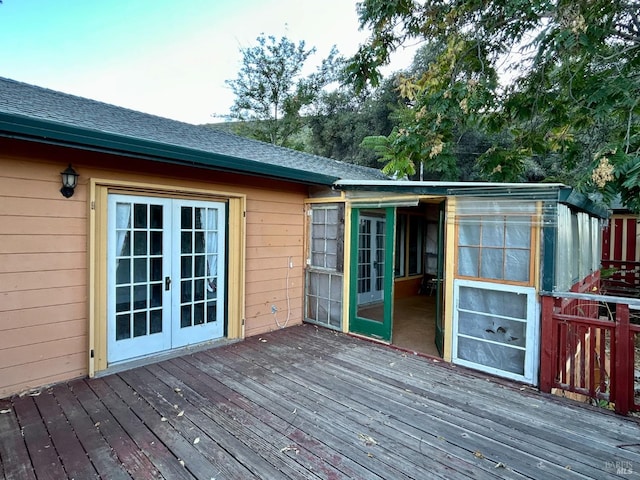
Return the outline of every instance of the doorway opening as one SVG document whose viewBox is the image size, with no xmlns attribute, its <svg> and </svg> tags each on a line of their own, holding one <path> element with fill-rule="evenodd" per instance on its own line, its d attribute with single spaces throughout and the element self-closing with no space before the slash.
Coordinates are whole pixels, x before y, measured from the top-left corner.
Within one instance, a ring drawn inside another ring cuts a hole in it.
<svg viewBox="0 0 640 480">
<path fill-rule="evenodd" d="M 435 357 L 442 357 L 443 349 L 443 331 L 442 308 L 444 296 L 444 200 L 434 203 L 421 203 L 416 207 L 396 210 L 395 253 L 392 344 L 402 349 Z"/>
</svg>

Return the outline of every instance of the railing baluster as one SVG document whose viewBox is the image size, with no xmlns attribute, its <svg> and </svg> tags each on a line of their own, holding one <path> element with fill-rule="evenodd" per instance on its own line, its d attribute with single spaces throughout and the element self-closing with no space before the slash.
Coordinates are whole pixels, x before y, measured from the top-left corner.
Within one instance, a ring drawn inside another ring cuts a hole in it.
<svg viewBox="0 0 640 480">
<path fill-rule="evenodd" d="M 607 388 L 606 378 L 609 373 L 607 366 L 606 358 L 606 350 L 607 334 L 609 330 L 605 329 L 600 329 L 599 340 L 599 357 L 599 366 L 600 374 L 599 389 L 600 393 L 604 394 L 606 392 L 608 395 L 610 393 Z"/>
<path fill-rule="evenodd" d="M 560 375 L 559 380 L 562 385 L 567 385 L 567 353 L 569 348 L 567 336 L 568 324 L 564 322 L 560 324 L 559 345 L 559 352 L 560 370 L 559 368 Z"/>
<path fill-rule="evenodd" d="M 554 298 L 550 296 L 543 296 L 541 300 L 542 301 L 541 338 L 541 361 L 540 388 L 542 392 L 551 393 L 552 385 L 556 380 L 557 364 L 557 332 L 558 326 L 553 317 L 554 305 Z"/>
<path fill-rule="evenodd" d="M 634 383 L 635 339 L 636 332 L 640 333 L 640 327 L 630 324 L 629 305 L 637 310 L 640 306 L 637 299 L 569 292 L 564 293 L 543 293 L 541 298 L 542 308 L 542 339 L 540 385 L 542 391 L 549 392 L 556 388 L 569 392 L 583 394 L 595 399 L 604 399 L 614 404 L 616 412 L 625 415 L 631 410 L 638 410 L 635 400 Z M 600 316 L 600 305 L 616 305 L 615 316 Z"/>
<path fill-rule="evenodd" d="M 580 325 L 578 328 L 579 335 L 576 337 L 579 342 L 580 350 L 579 352 L 580 356 L 579 366 L 578 367 L 579 377 L 578 379 L 580 388 L 588 389 L 587 382 L 586 374 L 587 362 L 587 343 L 588 331 L 587 327 Z M 576 345 L 576 350 L 578 347 Z"/>
<path fill-rule="evenodd" d="M 595 370 L 595 361 L 597 353 L 596 350 L 597 337 L 599 330 L 592 326 L 591 325 L 588 329 L 588 385 L 587 385 L 590 397 L 595 397 L 596 395 L 595 381 L 596 375 Z"/>
<path fill-rule="evenodd" d="M 630 403 L 633 393 L 633 373 L 631 351 L 631 340 L 629 324 L 629 308 L 627 304 L 618 303 L 616 309 L 616 326 L 615 333 L 616 355 L 615 359 L 616 369 L 615 386 L 616 392 L 615 411 L 625 416 L 629 411 Z"/>
</svg>

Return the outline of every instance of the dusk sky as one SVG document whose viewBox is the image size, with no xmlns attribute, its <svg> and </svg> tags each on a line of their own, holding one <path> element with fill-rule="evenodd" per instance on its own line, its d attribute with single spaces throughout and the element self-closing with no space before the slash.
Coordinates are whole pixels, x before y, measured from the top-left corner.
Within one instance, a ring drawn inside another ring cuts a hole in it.
<svg viewBox="0 0 640 480">
<path fill-rule="evenodd" d="M 226 114 L 233 101 L 233 94 L 224 82 L 237 76 L 242 59 L 239 49 L 254 45 L 256 37 L 262 33 L 278 37 L 285 35 L 292 41 L 304 40 L 308 47 L 315 46 L 319 52 L 311 58 L 318 62 L 327 55 L 333 43 L 346 56 L 352 55 L 368 35 L 358 30 L 355 0 L 122 0 L 100 1 L 76 0 L 4 0 L 0 7 L 0 76 L 191 123 L 219 122 L 211 114 Z M 396 70 L 409 64 L 410 56 L 393 63 Z"/>
</svg>

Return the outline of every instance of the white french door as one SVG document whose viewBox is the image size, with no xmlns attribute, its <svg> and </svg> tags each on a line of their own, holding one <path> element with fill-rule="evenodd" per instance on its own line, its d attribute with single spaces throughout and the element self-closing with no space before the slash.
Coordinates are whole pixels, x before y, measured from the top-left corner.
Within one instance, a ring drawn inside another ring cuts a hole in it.
<svg viewBox="0 0 640 480">
<path fill-rule="evenodd" d="M 108 203 L 107 332 L 108 363 L 114 363 L 222 337 L 224 333 L 225 251 L 225 203 L 120 195 L 109 195 Z"/>
<path fill-rule="evenodd" d="M 383 300 L 384 285 L 385 243 L 385 217 L 360 216 L 359 227 L 358 254 L 358 305 L 380 302 Z"/>
</svg>

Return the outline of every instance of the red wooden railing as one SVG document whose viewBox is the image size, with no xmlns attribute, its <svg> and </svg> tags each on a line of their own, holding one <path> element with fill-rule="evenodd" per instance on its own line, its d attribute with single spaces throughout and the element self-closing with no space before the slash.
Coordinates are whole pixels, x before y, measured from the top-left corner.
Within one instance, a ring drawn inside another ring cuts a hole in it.
<svg viewBox="0 0 640 480">
<path fill-rule="evenodd" d="M 614 213 L 607 226 L 603 229 L 602 240 L 602 268 L 607 274 L 603 276 L 603 290 L 609 295 L 614 295 L 640 297 L 640 217 L 628 214 Z"/>
<path fill-rule="evenodd" d="M 617 295 L 635 297 L 640 297 L 640 262 L 635 261 L 607 260 L 602 259 L 602 268 L 605 273 L 602 277 L 602 290 L 609 295 Z"/>
<path fill-rule="evenodd" d="M 540 390 L 550 393 L 554 389 L 581 395 L 594 399 L 612 403 L 616 412 L 624 415 L 633 410 L 640 410 L 640 394 L 636 394 L 634 379 L 635 362 L 640 344 L 640 300 L 636 299 L 579 293 L 542 293 L 542 321 Z M 629 319 L 631 310 L 633 319 Z"/>
</svg>

